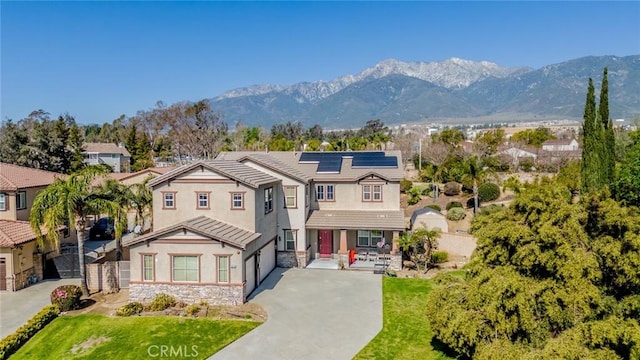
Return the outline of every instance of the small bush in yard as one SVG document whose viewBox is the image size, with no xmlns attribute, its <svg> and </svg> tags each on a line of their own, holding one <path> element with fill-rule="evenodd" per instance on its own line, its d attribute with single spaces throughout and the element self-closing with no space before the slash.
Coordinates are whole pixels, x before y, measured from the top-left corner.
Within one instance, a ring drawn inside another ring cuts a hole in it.
<svg viewBox="0 0 640 360">
<path fill-rule="evenodd" d="M 410 197 L 408 200 L 408 205 L 413 205 L 418 203 L 421 199 L 424 189 L 423 187 L 415 186 L 408 190 L 407 193 Z"/>
<path fill-rule="evenodd" d="M 480 202 L 486 202 L 495 200 L 499 198 L 500 194 L 500 187 L 493 183 L 484 183 L 478 186 L 478 197 Z"/>
<path fill-rule="evenodd" d="M 448 220 L 456 221 L 460 221 L 466 217 L 466 213 L 464 209 L 460 208 L 453 208 L 448 211 L 446 216 Z"/>
<path fill-rule="evenodd" d="M 441 211 L 441 207 L 439 205 L 435 204 L 430 204 L 425 206 L 426 208 L 430 208 L 437 211 Z"/>
<path fill-rule="evenodd" d="M 413 185 L 412 181 L 406 179 L 402 179 L 400 183 L 400 190 L 405 193 L 410 190 L 413 186 Z"/>
<path fill-rule="evenodd" d="M 51 292 L 50 298 L 52 304 L 57 306 L 63 312 L 67 311 L 72 310 L 78 307 L 80 303 L 80 298 L 82 295 L 82 291 L 80 287 L 75 285 L 64 285 L 58 287 Z"/>
<path fill-rule="evenodd" d="M 480 209 L 480 214 L 483 215 L 488 215 L 502 210 L 505 208 L 504 205 L 500 204 L 491 204 L 489 205 Z"/>
<path fill-rule="evenodd" d="M 455 182 L 447 182 L 444 187 L 444 194 L 448 196 L 455 196 L 459 194 L 461 189 L 460 190 L 461 186 L 459 183 Z"/>
<path fill-rule="evenodd" d="M 117 309 L 116 310 L 116 315 L 119 316 L 126 317 L 139 314 L 143 311 L 143 304 L 139 302 L 131 302 Z"/>
<path fill-rule="evenodd" d="M 8 358 L 17 351 L 33 336 L 59 315 L 60 311 L 57 305 L 48 305 L 34 316 L 24 325 L 19 328 L 13 333 L 3 338 L 0 342 L 0 360 L 4 360 Z"/>
<path fill-rule="evenodd" d="M 176 304 L 175 298 L 169 295 L 164 293 L 160 293 L 153 299 L 149 305 L 149 311 L 161 311 L 173 306 Z"/>
<path fill-rule="evenodd" d="M 431 263 L 436 264 L 444 263 L 444 262 L 448 261 L 448 253 L 445 251 L 435 251 L 431 254 L 430 259 L 431 257 Z"/>
<path fill-rule="evenodd" d="M 453 208 L 461 208 L 463 207 L 462 203 L 461 203 L 457 201 L 452 201 L 454 202 L 449 202 L 446 206 L 446 210 L 449 210 Z"/>
<path fill-rule="evenodd" d="M 193 304 L 195 305 L 190 305 L 185 308 L 185 311 L 188 316 L 194 316 L 198 314 L 200 310 L 200 307 L 201 306 Z"/>
</svg>

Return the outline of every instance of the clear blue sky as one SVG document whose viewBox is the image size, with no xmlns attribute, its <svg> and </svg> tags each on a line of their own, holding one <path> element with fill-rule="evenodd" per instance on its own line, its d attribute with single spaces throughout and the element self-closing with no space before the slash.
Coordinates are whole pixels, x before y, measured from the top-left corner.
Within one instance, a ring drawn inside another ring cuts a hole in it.
<svg viewBox="0 0 640 360">
<path fill-rule="evenodd" d="M 491 61 L 503 66 L 530 66 L 535 68 L 588 55 L 640 55 L 640 2 L 258 2 L 1 2 L 1 120 L 19 120 L 35 109 L 43 109 L 55 116 L 68 111 L 80 123 L 110 122 L 121 114 L 134 115 L 137 110 L 152 108 L 158 99 L 168 103 L 213 97 L 231 89 L 256 84 L 290 84 L 302 81 L 327 80 L 346 74 L 355 74 L 384 59 L 395 58 L 404 61 L 440 61 L 452 57 Z"/>
</svg>

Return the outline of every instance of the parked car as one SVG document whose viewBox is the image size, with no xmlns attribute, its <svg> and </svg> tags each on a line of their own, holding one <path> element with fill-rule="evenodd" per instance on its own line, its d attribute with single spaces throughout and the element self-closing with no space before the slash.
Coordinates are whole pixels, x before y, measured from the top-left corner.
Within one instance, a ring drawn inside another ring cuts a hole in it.
<svg viewBox="0 0 640 360">
<path fill-rule="evenodd" d="M 113 218 L 103 217 L 98 220 L 91 228 L 89 234 L 89 239 L 94 240 L 112 240 L 114 237 L 114 222 Z"/>
</svg>

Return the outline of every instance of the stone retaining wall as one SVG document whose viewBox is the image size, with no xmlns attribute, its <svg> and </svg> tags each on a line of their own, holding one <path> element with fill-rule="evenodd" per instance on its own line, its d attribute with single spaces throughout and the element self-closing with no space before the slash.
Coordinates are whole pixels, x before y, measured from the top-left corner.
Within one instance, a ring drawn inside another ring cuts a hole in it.
<svg viewBox="0 0 640 360">
<path fill-rule="evenodd" d="M 301 268 L 305 268 L 309 262 L 310 256 L 310 251 L 298 251 L 294 252 L 290 251 L 278 251 L 277 254 L 276 266 L 286 268 L 294 268 L 296 267 Z"/>
<path fill-rule="evenodd" d="M 165 293 L 175 297 L 177 301 L 181 301 L 190 304 L 194 304 L 204 301 L 211 305 L 240 305 L 244 303 L 243 285 L 222 286 L 214 285 L 206 285 L 190 284 L 186 285 L 166 284 L 143 284 L 131 283 L 129 287 L 129 297 L 130 301 L 136 301 L 144 303 L 148 303 L 158 294 Z"/>
</svg>

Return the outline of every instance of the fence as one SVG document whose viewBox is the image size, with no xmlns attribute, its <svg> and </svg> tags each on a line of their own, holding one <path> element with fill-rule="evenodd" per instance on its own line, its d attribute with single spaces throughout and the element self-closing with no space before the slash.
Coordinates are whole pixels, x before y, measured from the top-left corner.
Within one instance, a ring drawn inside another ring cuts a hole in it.
<svg viewBox="0 0 640 360">
<path fill-rule="evenodd" d="M 90 292 L 96 292 L 101 291 L 105 293 L 111 293 L 118 292 L 119 289 L 128 288 L 129 282 L 129 261 L 106 261 L 102 263 L 98 262 L 87 265 L 87 285 Z"/>
</svg>

